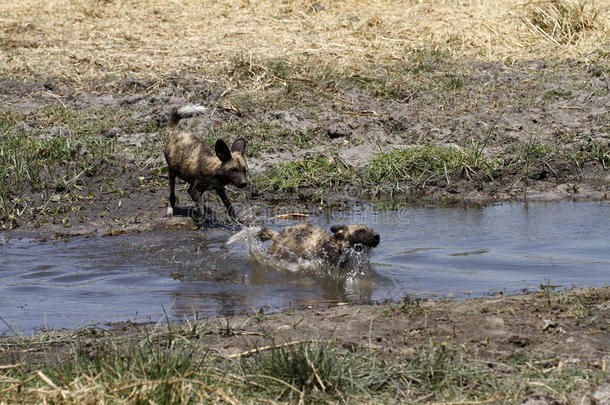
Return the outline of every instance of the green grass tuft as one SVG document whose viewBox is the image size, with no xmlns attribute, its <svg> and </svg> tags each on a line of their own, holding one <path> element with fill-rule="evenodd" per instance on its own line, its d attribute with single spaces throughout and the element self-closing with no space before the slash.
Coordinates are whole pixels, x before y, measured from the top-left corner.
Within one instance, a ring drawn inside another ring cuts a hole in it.
<svg viewBox="0 0 610 405">
<path fill-rule="evenodd" d="M 523 181 L 527 182 L 531 179 L 535 179 L 545 175 L 549 166 L 548 160 L 555 156 L 557 149 L 553 144 L 534 139 L 526 142 L 517 142 L 511 146 L 510 151 L 514 157 L 509 163 L 509 169 L 519 175 Z M 543 165 L 548 165 L 547 167 L 543 167 Z"/>
<path fill-rule="evenodd" d="M 323 155 L 319 155 L 312 158 L 296 161 L 291 161 L 279 164 L 255 179 L 255 186 L 266 191 L 289 192 L 296 192 L 303 188 L 315 188 L 315 199 L 323 199 L 325 191 L 336 190 L 339 186 L 347 184 L 357 181 L 357 175 L 353 168 L 343 164 L 338 157 L 331 157 Z"/>
<path fill-rule="evenodd" d="M 265 352 L 260 352 L 253 356 L 242 360 L 242 366 L 245 373 L 254 377 L 261 385 L 266 386 L 268 390 L 281 393 L 287 393 L 286 387 L 292 387 L 288 394 L 317 391 L 329 393 L 338 393 L 348 384 L 347 377 L 347 363 L 341 352 L 334 346 L 326 343 L 304 342 L 293 345 L 281 346 Z"/>
<path fill-rule="evenodd" d="M 456 175 L 466 175 L 483 181 L 484 177 L 492 178 L 494 171 L 501 167 L 502 163 L 499 159 L 488 159 L 483 154 L 484 145 L 474 144 L 467 148 L 439 146 L 429 144 L 421 146 L 415 146 L 403 149 L 394 149 L 379 154 L 368 164 L 366 176 L 368 181 L 372 184 L 383 185 L 400 189 L 400 183 L 406 181 L 412 181 L 418 184 L 428 179 L 440 176 L 450 177 Z"/>
<path fill-rule="evenodd" d="M 76 124 L 80 122 L 74 113 L 65 109 L 52 107 L 36 111 L 29 121 L 33 125 L 24 127 L 17 127 L 18 118 L 14 113 L 4 112 L 0 118 L 0 221 L 14 225 L 16 219 L 26 211 L 43 211 L 51 199 L 61 199 L 60 195 L 78 191 L 86 176 L 95 174 L 102 163 L 110 161 L 115 150 L 114 140 L 102 136 L 99 132 L 103 127 L 98 124 L 87 123 L 82 127 Z M 31 193 L 43 193 L 45 201 L 39 206 L 32 206 Z M 53 131 L 48 126 L 56 127 L 61 124 L 67 125 L 61 129 Z"/>
<path fill-rule="evenodd" d="M 464 155 L 459 149 L 452 147 L 441 147 L 433 145 L 428 145 L 424 146 L 419 146 L 403 149 L 394 149 L 380 154 L 371 161 L 368 167 L 368 175 L 371 181 L 377 183 L 396 183 L 402 180 L 409 179 L 416 179 L 422 176 L 429 175 L 438 175 L 446 172 L 453 173 L 457 168 L 461 167 Z"/>
<path fill-rule="evenodd" d="M 497 402 L 520 403 L 532 381 L 538 387 L 545 387 L 550 395 L 568 395 L 585 387 L 595 387 L 606 374 L 592 366 L 570 367 L 567 363 L 561 367 L 561 359 L 536 356 L 526 351 L 518 351 L 501 363 L 472 357 L 472 352 L 466 347 L 432 341 L 418 348 L 414 355 L 387 356 L 364 347 L 353 347 L 350 351 L 330 342 L 306 341 L 264 346 L 257 351 L 233 358 L 218 354 L 203 342 L 202 337 L 214 332 L 205 325 L 193 323 L 189 325 L 173 325 L 165 332 L 143 330 L 133 334 L 115 336 L 111 333 L 93 329 L 73 332 L 67 336 L 49 335 L 16 338 L 4 347 L 8 350 L 0 352 L 1 363 L 16 365 L 5 369 L 0 386 L 0 401 L 33 403 L 42 402 L 74 404 L 81 403 L 135 403 L 186 404 L 226 402 L 231 403 L 261 403 L 273 398 L 288 403 L 364 403 L 417 402 L 422 398 L 435 402 Z M 31 359 L 32 348 L 50 347 L 62 343 L 69 346 L 58 352 L 52 351 Z"/>
</svg>

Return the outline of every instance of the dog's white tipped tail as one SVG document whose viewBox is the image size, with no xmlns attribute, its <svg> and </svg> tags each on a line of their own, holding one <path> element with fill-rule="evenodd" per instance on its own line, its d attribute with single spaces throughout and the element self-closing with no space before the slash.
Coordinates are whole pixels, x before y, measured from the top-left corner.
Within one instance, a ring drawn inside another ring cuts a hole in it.
<svg viewBox="0 0 610 405">
<path fill-rule="evenodd" d="M 177 108 L 173 109 L 170 114 L 168 125 L 170 128 L 174 128 L 182 118 L 187 118 L 199 113 L 203 113 L 209 110 L 209 108 L 204 106 L 191 104 L 193 105 L 187 105 Z"/>
<path fill-rule="evenodd" d="M 232 236 L 228 239 L 227 244 L 232 244 L 237 242 L 246 241 L 251 239 L 256 236 L 261 232 L 263 228 L 259 226 L 252 227 L 248 227 L 240 231 Z"/>
<path fill-rule="evenodd" d="M 207 112 L 209 108 L 204 106 L 191 104 L 193 105 L 186 105 L 179 108 L 176 111 L 180 116 L 182 118 L 190 117 L 191 116 L 198 113 L 202 113 Z"/>
</svg>

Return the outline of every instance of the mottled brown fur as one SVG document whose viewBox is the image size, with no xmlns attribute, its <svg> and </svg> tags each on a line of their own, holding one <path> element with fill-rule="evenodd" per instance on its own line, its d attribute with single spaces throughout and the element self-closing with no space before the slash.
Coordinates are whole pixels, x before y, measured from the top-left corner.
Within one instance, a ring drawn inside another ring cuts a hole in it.
<svg viewBox="0 0 610 405">
<path fill-rule="evenodd" d="M 321 259 L 334 264 L 338 264 L 345 249 L 361 245 L 366 248 L 371 248 L 377 246 L 379 242 L 379 235 L 370 228 L 363 225 L 334 226 L 330 228 L 334 234 L 333 236 L 313 225 L 306 223 L 285 228 L 279 233 L 263 228 L 258 237 L 263 240 L 273 239 L 268 249 L 269 254 L 282 259 L 288 260 L 307 259 Z"/>
<path fill-rule="evenodd" d="M 214 151 L 190 132 L 177 132 L 175 127 L 181 117 L 175 109 L 170 118 L 168 132 L 168 141 L 164 151 L 165 157 L 168 165 L 170 189 L 170 205 L 168 209 L 168 215 L 172 215 L 175 204 L 175 177 L 185 180 L 189 185 L 188 193 L 199 208 L 203 192 L 210 190 L 216 190 L 231 217 L 236 218 L 234 210 L 226 194 L 225 186 L 231 184 L 242 189 L 247 185 L 246 168 L 244 154 L 246 142 L 244 138 L 235 141 L 230 150 L 224 141 L 220 139 L 216 141 Z"/>
</svg>

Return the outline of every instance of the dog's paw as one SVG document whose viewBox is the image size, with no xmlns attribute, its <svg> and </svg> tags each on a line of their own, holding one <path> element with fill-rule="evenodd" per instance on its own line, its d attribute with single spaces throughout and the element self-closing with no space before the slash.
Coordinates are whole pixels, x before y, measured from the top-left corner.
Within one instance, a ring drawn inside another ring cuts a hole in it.
<svg viewBox="0 0 610 405">
<path fill-rule="evenodd" d="M 172 217 L 173 215 L 173 208 L 170 206 L 169 205 L 166 212 L 166 216 L 168 217 Z"/>
</svg>

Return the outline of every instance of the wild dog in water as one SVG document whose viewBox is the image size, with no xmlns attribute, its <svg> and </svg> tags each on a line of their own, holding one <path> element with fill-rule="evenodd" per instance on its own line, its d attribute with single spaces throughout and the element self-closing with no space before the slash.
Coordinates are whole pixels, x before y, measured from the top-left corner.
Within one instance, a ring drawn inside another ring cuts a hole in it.
<svg viewBox="0 0 610 405">
<path fill-rule="evenodd" d="M 164 153 L 168 165 L 170 190 L 169 206 L 167 212 L 168 217 L 173 215 L 175 203 L 175 182 L 176 176 L 189 184 L 188 192 L 202 214 L 201 200 L 203 192 L 210 190 L 215 190 L 232 218 L 237 219 L 234 209 L 226 194 L 225 186 L 231 184 L 239 188 L 244 188 L 247 184 L 247 171 L 244 157 L 246 140 L 242 138 L 235 140 L 230 149 L 224 141 L 219 138 L 216 142 L 214 151 L 191 133 L 187 132 L 177 132 L 176 127 L 181 118 L 187 117 L 197 112 L 205 111 L 206 107 L 198 106 L 186 106 L 172 110 L 168 124 L 168 140 Z"/>
<path fill-rule="evenodd" d="M 282 260 L 291 261 L 320 259 L 333 266 L 341 266 L 347 264 L 348 258 L 346 254 L 348 249 L 352 249 L 357 252 L 367 252 L 380 243 L 380 236 L 369 227 L 362 225 L 345 225 L 333 226 L 329 229 L 333 232 L 333 237 L 321 229 L 309 223 L 305 223 L 294 226 L 286 227 L 280 233 L 266 228 L 259 229 L 254 236 L 262 241 L 272 240 L 267 250 L 269 255 Z M 228 241 L 231 243 L 241 239 L 238 233 Z"/>
</svg>

